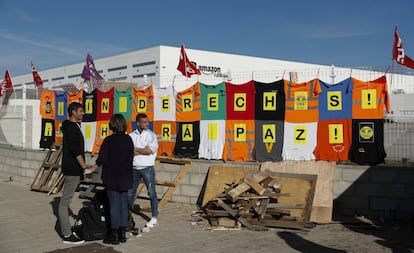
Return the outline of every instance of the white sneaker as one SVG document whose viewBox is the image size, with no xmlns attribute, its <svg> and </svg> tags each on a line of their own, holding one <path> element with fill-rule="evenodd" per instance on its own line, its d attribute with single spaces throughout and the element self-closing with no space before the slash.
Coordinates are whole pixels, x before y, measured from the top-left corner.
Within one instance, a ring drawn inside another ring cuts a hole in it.
<svg viewBox="0 0 414 253">
<path fill-rule="evenodd" d="M 154 228 L 158 223 L 158 221 L 156 217 L 152 217 L 150 221 L 144 226 L 147 227 L 150 229 Z"/>
<path fill-rule="evenodd" d="M 152 217 L 150 221 L 143 227 L 142 232 L 146 233 L 150 232 L 151 229 L 155 227 L 158 223 L 157 219 L 156 217 Z"/>
</svg>

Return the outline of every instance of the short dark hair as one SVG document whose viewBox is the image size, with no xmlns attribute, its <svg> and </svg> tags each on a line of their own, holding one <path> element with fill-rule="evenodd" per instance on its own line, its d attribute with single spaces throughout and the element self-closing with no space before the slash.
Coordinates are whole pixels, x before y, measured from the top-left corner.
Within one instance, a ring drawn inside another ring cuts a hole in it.
<svg viewBox="0 0 414 253">
<path fill-rule="evenodd" d="M 82 104 L 81 104 L 78 102 L 72 102 L 68 107 L 68 109 L 67 109 L 69 117 L 71 117 L 73 113 L 71 112 L 76 111 L 78 110 L 78 109 L 83 107 Z"/>
<path fill-rule="evenodd" d="M 123 115 L 121 114 L 113 114 L 109 122 L 109 129 L 118 134 L 123 133 L 125 133 L 127 130 L 127 124 L 125 119 Z"/>
<path fill-rule="evenodd" d="M 143 113 L 138 113 L 140 114 L 137 114 L 136 118 L 136 122 L 139 122 L 141 118 L 142 119 L 147 118 L 149 117 L 147 115 Z"/>
</svg>

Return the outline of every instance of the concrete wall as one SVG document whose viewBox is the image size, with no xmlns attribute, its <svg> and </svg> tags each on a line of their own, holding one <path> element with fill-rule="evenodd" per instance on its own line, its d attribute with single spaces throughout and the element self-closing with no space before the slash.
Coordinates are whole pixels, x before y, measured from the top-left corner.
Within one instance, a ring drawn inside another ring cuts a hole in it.
<svg viewBox="0 0 414 253">
<path fill-rule="evenodd" d="M 386 219 L 410 219 L 414 214 L 414 167 L 380 166 L 358 166 L 337 164 L 335 181 L 334 186 L 334 213 L 347 216 L 356 215 L 361 215 L 379 217 Z"/>
<path fill-rule="evenodd" d="M 0 174 L 1 180 L 9 180 L 12 176 L 14 181 L 25 184 L 31 184 L 46 154 L 46 151 L 23 150 L 23 149 L 9 147 L 2 145 L 0 148 Z"/>
<path fill-rule="evenodd" d="M 335 214 L 348 216 L 357 215 L 380 217 L 387 219 L 410 219 L 414 213 L 414 167 L 408 167 L 376 166 L 362 166 L 337 164 L 335 177 L 334 190 L 334 210 Z M 22 150 L 5 146 L 0 146 L 0 176 L 1 180 L 9 180 L 9 176 L 13 176 L 14 181 L 30 185 L 37 172 L 46 153 L 45 151 Z M 192 166 L 190 170 L 174 193 L 172 200 L 177 202 L 188 203 L 196 203 L 199 197 L 202 186 L 207 174 L 209 166 L 213 164 L 224 164 L 220 161 L 193 160 Z M 180 167 L 176 165 L 161 164 L 157 169 L 157 179 L 161 180 L 172 181 L 180 169 Z M 261 163 L 227 163 L 224 165 L 232 165 L 250 167 L 258 167 Z M 159 196 L 166 190 L 162 187 L 157 188 Z M 95 159 L 87 156 L 88 163 L 92 163 Z"/>
</svg>

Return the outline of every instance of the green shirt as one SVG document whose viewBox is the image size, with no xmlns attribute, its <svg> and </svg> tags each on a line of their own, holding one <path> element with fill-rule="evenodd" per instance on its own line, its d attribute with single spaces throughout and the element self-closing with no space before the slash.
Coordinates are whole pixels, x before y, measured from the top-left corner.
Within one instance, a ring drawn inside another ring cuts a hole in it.
<svg viewBox="0 0 414 253">
<path fill-rule="evenodd" d="M 207 85 L 200 82 L 201 100 L 201 120 L 226 120 L 226 94 L 225 83 L 223 82 L 216 85 Z"/>
<path fill-rule="evenodd" d="M 128 87 L 125 91 L 121 91 L 117 89 L 115 89 L 114 96 L 114 102 L 115 100 L 114 107 L 114 113 L 118 113 L 123 115 L 124 116 L 126 120 L 131 120 L 132 114 L 132 98 L 131 87 Z"/>
</svg>

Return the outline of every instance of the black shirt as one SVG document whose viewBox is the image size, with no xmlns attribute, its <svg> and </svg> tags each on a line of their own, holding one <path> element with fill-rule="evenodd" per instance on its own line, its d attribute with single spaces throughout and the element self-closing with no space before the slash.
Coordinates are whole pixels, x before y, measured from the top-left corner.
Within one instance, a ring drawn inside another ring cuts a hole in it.
<svg viewBox="0 0 414 253">
<path fill-rule="evenodd" d="M 98 166 L 102 166 L 102 176 L 103 182 L 107 190 L 120 192 L 127 191 L 132 188 L 133 172 L 134 145 L 130 136 L 125 134 L 113 134 L 105 138 L 100 149 L 98 159 L 97 157 L 96 163 Z"/>
<path fill-rule="evenodd" d="M 97 120 L 97 88 L 90 93 L 83 91 L 83 101 L 84 111 L 83 122 L 92 122 Z"/>
<path fill-rule="evenodd" d="M 255 96 L 255 120 L 284 120 L 285 110 L 285 103 L 284 84 L 283 80 L 279 80 L 271 83 L 263 83 L 255 81 L 255 87 L 256 91 Z"/>
<path fill-rule="evenodd" d="M 62 167 L 62 171 L 64 175 L 75 176 L 83 176 L 83 169 L 75 158 L 80 155 L 85 159 L 84 150 L 85 150 L 84 143 L 84 138 L 81 131 L 79 124 L 68 120 L 65 120 L 62 125 L 63 141 L 63 150 Z"/>
<path fill-rule="evenodd" d="M 374 165 L 385 162 L 386 153 L 384 147 L 384 124 L 383 119 L 352 119 L 352 144 L 350 150 L 350 160 L 360 165 Z"/>
<path fill-rule="evenodd" d="M 50 119 L 42 119 L 42 125 L 41 132 L 42 130 L 40 144 L 40 148 L 45 149 L 49 149 L 53 143 L 55 139 L 55 137 L 54 120 Z"/>
<path fill-rule="evenodd" d="M 177 122 L 177 133 L 175 146 L 173 151 L 174 155 L 178 157 L 193 158 L 198 158 L 198 151 L 200 143 L 200 124 L 199 120 L 194 122 Z"/>
</svg>

